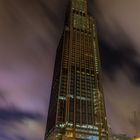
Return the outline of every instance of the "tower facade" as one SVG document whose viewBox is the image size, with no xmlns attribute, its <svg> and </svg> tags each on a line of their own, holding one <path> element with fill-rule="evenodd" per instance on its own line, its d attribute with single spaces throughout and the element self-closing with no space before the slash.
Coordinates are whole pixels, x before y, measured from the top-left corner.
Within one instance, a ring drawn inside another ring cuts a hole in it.
<svg viewBox="0 0 140 140">
<path fill-rule="evenodd" d="M 65 25 L 64 29 L 59 45 L 57 49 L 55 66 L 54 70 L 54 74 L 52 86 L 48 116 L 46 131 L 45 140 L 107 140 L 108 138 L 107 121 L 106 117 L 104 100 L 102 87 L 101 80 L 101 71 L 99 53 L 98 45 L 97 40 L 96 27 L 95 20 L 87 14 L 87 0 L 70 0 L 68 8 L 66 15 Z"/>
</svg>

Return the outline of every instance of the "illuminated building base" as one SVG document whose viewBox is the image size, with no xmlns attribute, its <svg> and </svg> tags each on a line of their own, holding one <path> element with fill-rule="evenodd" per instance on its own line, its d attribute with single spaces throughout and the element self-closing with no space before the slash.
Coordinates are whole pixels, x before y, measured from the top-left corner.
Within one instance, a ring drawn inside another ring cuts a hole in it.
<svg viewBox="0 0 140 140">
<path fill-rule="evenodd" d="M 99 135 L 98 130 L 88 129 L 80 129 L 76 128 L 74 129 L 67 127 L 69 128 L 57 128 L 50 133 L 46 140 L 108 140 L 107 135 L 103 132 L 100 134 Z"/>
</svg>

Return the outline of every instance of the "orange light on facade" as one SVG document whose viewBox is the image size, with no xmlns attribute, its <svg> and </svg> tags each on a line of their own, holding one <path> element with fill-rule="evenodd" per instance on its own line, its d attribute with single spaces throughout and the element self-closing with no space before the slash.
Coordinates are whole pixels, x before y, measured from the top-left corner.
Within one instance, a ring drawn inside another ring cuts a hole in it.
<svg viewBox="0 0 140 140">
<path fill-rule="evenodd" d="M 136 137 L 136 138 L 133 139 L 135 140 L 140 140 L 140 137 Z"/>
</svg>

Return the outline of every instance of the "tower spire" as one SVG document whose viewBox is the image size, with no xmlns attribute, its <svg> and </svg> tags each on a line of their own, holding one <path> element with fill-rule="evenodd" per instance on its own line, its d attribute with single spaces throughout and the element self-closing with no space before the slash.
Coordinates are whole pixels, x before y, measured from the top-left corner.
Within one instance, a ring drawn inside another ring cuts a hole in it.
<svg viewBox="0 0 140 140">
<path fill-rule="evenodd" d="M 76 11 L 79 12 L 87 14 L 87 0 L 71 0 L 71 4 L 72 2 L 71 7 L 71 8 Z"/>
</svg>

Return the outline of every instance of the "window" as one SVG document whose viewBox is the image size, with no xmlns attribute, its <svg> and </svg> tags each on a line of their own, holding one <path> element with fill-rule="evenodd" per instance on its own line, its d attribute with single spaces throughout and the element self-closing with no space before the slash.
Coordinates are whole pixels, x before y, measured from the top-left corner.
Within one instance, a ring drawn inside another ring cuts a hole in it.
<svg viewBox="0 0 140 140">
<path fill-rule="evenodd" d="M 80 100 L 78 98 L 76 101 L 76 121 L 79 125 L 80 121 Z"/>
<path fill-rule="evenodd" d="M 81 107 L 82 105 L 82 123 L 86 123 L 86 101 L 83 100 L 81 101 L 82 103 Z"/>
<path fill-rule="evenodd" d="M 59 100 L 59 106 L 58 115 L 58 119 L 60 122 L 64 121 L 65 115 L 65 101 L 63 100 Z"/>
<path fill-rule="evenodd" d="M 87 5 L 85 0 L 72 0 L 72 8 L 73 10 L 77 10 L 85 13 L 86 11 L 86 7 Z"/>
<path fill-rule="evenodd" d="M 74 23 L 73 21 L 74 28 L 81 29 L 83 29 L 84 30 L 89 28 L 89 22 L 88 18 L 77 14 L 74 14 Z"/>
<path fill-rule="evenodd" d="M 74 120 L 74 99 L 72 98 L 70 98 L 70 105 L 69 114 L 69 118 L 70 122 L 73 122 Z"/>
</svg>

